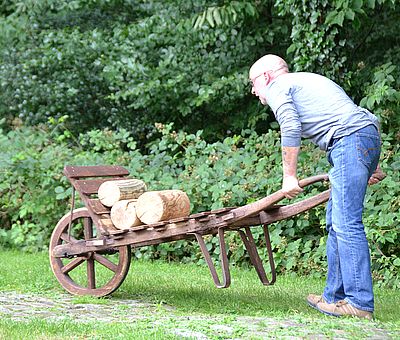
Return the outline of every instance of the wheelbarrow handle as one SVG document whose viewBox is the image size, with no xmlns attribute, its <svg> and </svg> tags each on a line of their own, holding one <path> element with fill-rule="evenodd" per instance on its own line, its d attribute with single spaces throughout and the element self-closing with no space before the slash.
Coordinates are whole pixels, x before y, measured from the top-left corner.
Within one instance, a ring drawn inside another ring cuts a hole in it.
<svg viewBox="0 0 400 340">
<path fill-rule="evenodd" d="M 282 189 L 272 194 L 259 200 L 241 207 L 236 208 L 230 211 L 230 222 L 236 222 L 241 220 L 247 217 L 255 215 L 275 204 L 286 197 L 282 192 Z M 323 174 L 306 178 L 299 181 L 299 186 L 303 188 L 311 184 L 322 181 L 325 181 L 329 179 L 327 174 Z"/>
<path fill-rule="evenodd" d="M 312 176 L 301 180 L 299 181 L 299 185 L 302 189 L 303 188 L 314 183 L 322 181 L 327 181 L 329 180 L 329 176 L 326 174 L 322 174 L 320 175 Z"/>
</svg>

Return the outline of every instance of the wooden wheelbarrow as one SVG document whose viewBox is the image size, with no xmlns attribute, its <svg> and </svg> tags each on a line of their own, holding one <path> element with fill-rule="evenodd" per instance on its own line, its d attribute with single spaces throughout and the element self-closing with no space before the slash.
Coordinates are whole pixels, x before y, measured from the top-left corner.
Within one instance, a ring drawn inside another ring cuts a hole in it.
<svg viewBox="0 0 400 340">
<path fill-rule="evenodd" d="M 280 190 L 255 202 L 236 208 L 224 208 L 212 211 L 193 214 L 187 217 L 174 219 L 153 224 L 136 226 L 126 230 L 120 230 L 115 228 L 110 218 L 110 209 L 101 204 L 96 195 L 101 184 L 107 180 L 128 179 L 129 172 L 121 166 L 65 166 L 64 173 L 73 186 L 72 203 L 71 211 L 61 218 L 52 233 L 49 249 L 50 262 L 53 273 L 64 289 L 75 295 L 105 296 L 115 291 L 124 280 L 129 270 L 131 259 L 131 248 L 160 244 L 166 242 L 185 239 L 196 239 L 205 258 L 215 284 L 219 288 L 229 287 L 231 280 L 226 245 L 224 237 L 227 231 L 238 231 L 261 282 L 265 285 L 272 285 L 276 279 L 276 274 L 269 234 L 268 225 L 274 222 L 289 218 L 325 202 L 329 199 L 330 189 L 302 201 L 286 206 L 274 205 L 285 197 Z M 257 250 L 250 227 L 262 225 L 268 254 L 271 277 L 269 280 Z M 219 277 L 203 237 L 210 234 L 217 235 L 219 240 L 222 281 Z M 327 175 L 319 175 L 300 180 L 299 185 L 304 187 L 317 182 L 329 180 Z M 75 209 L 75 191 L 77 192 L 86 207 Z"/>
</svg>

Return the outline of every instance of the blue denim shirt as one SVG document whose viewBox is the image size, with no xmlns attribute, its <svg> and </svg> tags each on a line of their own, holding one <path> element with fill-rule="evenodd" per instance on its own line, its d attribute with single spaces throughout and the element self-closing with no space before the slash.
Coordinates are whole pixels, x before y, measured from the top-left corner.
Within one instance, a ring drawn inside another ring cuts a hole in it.
<svg viewBox="0 0 400 340">
<path fill-rule="evenodd" d="M 299 72 L 280 75 L 269 84 L 266 89 L 266 98 L 280 126 L 282 137 L 281 146 L 300 146 L 301 137 L 309 138 L 323 150 L 326 150 L 331 139 L 346 136 L 368 125 L 374 124 L 379 130 L 379 124 L 377 118 L 371 112 L 356 105 L 339 85 L 325 77 L 314 73 Z"/>
</svg>

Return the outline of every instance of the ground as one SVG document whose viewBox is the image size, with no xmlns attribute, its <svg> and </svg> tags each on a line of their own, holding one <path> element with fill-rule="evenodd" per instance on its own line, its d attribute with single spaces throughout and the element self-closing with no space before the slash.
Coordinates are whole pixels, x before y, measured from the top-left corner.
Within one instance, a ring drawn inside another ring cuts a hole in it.
<svg viewBox="0 0 400 340">
<path fill-rule="evenodd" d="M 309 319 L 294 314 L 292 318 L 241 316 L 211 315 L 205 315 L 194 313 L 183 315 L 174 308 L 164 304 L 153 304 L 137 300 L 111 298 L 98 300 L 85 297 L 76 297 L 66 294 L 60 294 L 53 296 L 48 296 L 40 294 L 25 294 L 14 292 L 0 292 L 0 316 L 14 321 L 25 322 L 31 319 L 43 319 L 47 322 L 61 322 L 65 320 L 73 320 L 80 323 L 120 323 L 129 324 L 140 322 L 145 322 L 155 327 L 162 329 L 165 335 L 169 334 L 178 338 L 203 339 L 262 339 L 279 338 L 302 339 L 308 338 L 319 339 L 331 338 L 338 339 L 357 338 L 354 327 L 363 327 L 365 336 L 371 339 L 393 339 L 396 337 L 375 323 L 361 320 L 355 323 L 354 319 L 342 320 L 343 327 L 332 326 L 326 316 L 319 319 Z M 334 318 L 335 323 L 338 318 Z"/>
</svg>

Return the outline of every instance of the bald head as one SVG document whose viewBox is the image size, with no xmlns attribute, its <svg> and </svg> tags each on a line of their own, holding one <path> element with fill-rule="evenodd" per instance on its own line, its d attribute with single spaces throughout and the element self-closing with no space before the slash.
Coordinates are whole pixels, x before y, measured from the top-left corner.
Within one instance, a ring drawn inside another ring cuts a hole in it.
<svg viewBox="0 0 400 340">
<path fill-rule="evenodd" d="M 269 54 L 264 56 L 255 62 L 251 67 L 249 72 L 249 76 L 252 86 L 251 93 L 258 97 L 260 101 L 263 105 L 267 105 L 266 93 L 268 84 L 276 78 L 281 75 L 288 73 L 288 67 L 286 63 L 283 59 L 275 55 Z"/>
<path fill-rule="evenodd" d="M 270 54 L 269 54 L 262 57 L 255 62 L 251 67 L 249 73 L 249 79 L 253 79 L 264 72 L 271 71 L 274 73 L 281 70 L 285 72 L 288 72 L 288 68 L 287 64 L 284 59 L 283 59 L 278 56 Z"/>
</svg>

